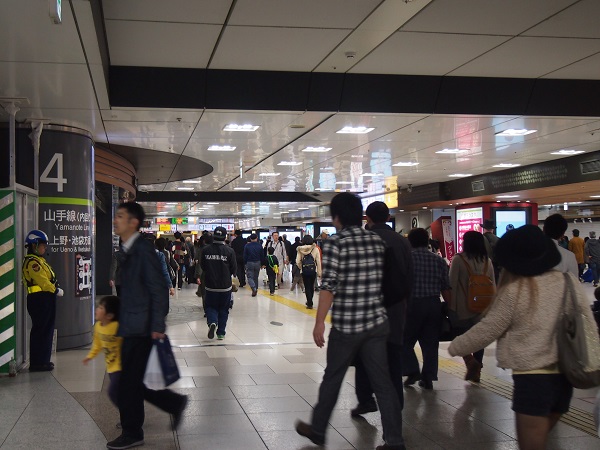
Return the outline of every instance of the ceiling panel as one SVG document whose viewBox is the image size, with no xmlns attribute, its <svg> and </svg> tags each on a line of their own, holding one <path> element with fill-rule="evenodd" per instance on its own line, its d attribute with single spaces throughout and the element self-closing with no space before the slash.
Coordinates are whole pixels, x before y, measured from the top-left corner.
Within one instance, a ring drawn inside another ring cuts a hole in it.
<svg viewBox="0 0 600 450">
<path fill-rule="evenodd" d="M 63 108 L 68 109 L 97 109 L 96 99 L 93 91 L 87 66 L 80 64 L 47 64 L 4 62 L 0 62 L 0 97 L 27 97 L 30 102 L 30 106 L 57 109 Z"/>
<path fill-rule="evenodd" d="M 528 36 L 572 37 L 577 38 L 600 38 L 600 27 L 598 27 L 598 19 L 600 16 L 600 3 L 596 0 L 582 0 L 565 10 L 534 27 L 526 31 L 523 35 Z"/>
<path fill-rule="evenodd" d="M 416 75 L 443 75 L 489 50 L 506 41 L 510 37 L 502 36 L 495 36 L 402 32 L 396 32 L 389 38 L 350 70 L 351 73 L 368 73 Z M 420 57 L 416 55 L 415 49 L 418 49 L 418 55 L 427 55 L 427 57 Z"/>
<path fill-rule="evenodd" d="M 108 43 L 112 65 L 159 67 L 205 68 L 207 64 L 222 27 L 218 25 L 204 25 L 179 23 L 124 21 L 106 20 L 106 28 Z"/>
<path fill-rule="evenodd" d="M 189 138 L 192 133 L 195 124 L 191 123 L 167 122 L 126 122 L 108 121 L 104 124 L 111 140 L 118 137 L 126 137 L 159 138 Z"/>
<path fill-rule="evenodd" d="M 0 61 L 11 61 L 49 63 L 74 63 L 85 64 L 85 59 L 70 8 L 63 8 L 63 22 L 59 25 L 54 25 L 48 15 L 48 3 L 35 0 L 10 0 L 3 2 L 7 12 L 0 15 Z"/>
<path fill-rule="evenodd" d="M 513 0 L 474 2 L 470 0 L 435 0 L 401 29 L 405 31 L 420 31 L 440 33 L 515 35 L 520 33 L 577 1 L 575 0 Z"/>
<path fill-rule="evenodd" d="M 111 144 L 125 145 L 126 146 L 143 148 L 172 153 L 182 153 L 189 138 L 153 138 L 146 136 L 115 136 L 113 137 L 109 137 Z"/>
<path fill-rule="evenodd" d="M 598 79 L 600 75 L 600 53 L 597 54 L 576 62 L 565 67 L 561 68 L 546 75 L 542 78 L 561 79 Z"/>
<path fill-rule="evenodd" d="M 202 114 L 202 110 L 167 110 L 161 109 L 145 110 L 123 109 L 114 108 L 109 110 L 102 110 L 102 116 L 105 121 L 149 122 L 154 122 L 159 123 L 170 122 L 197 123 Z"/>
<path fill-rule="evenodd" d="M 518 78 L 536 78 L 596 53 L 600 51 L 600 40 L 590 39 L 571 39 L 549 38 L 517 37 L 455 70 L 449 74 L 455 76 L 511 77 Z"/>
<path fill-rule="evenodd" d="M 279 27 L 333 28 L 355 28 L 374 9 L 378 6 L 381 0 L 304 0 L 300 2 L 296 0 L 238 0 L 229 22 L 231 25 L 271 26 L 275 24 Z"/>
<path fill-rule="evenodd" d="M 133 20 L 138 21 L 169 22 L 216 24 L 223 24 L 233 0 L 171 0 L 167 2 L 163 0 L 102 0 L 105 19 Z"/>
<path fill-rule="evenodd" d="M 39 119 L 41 118 L 50 120 L 50 123 L 54 125 L 65 125 L 83 129 L 90 132 L 96 141 L 106 141 L 106 135 L 101 118 L 100 113 L 96 110 L 62 109 L 38 108 L 22 107 L 16 115 L 17 122 L 22 122 L 28 119 Z"/>
<path fill-rule="evenodd" d="M 348 35 L 349 30 L 327 29 L 269 28 L 238 26 L 229 26 L 225 30 L 211 64 L 211 69 L 264 70 L 289 71 L 312 71 L 324 57 Z"/>
</svg>

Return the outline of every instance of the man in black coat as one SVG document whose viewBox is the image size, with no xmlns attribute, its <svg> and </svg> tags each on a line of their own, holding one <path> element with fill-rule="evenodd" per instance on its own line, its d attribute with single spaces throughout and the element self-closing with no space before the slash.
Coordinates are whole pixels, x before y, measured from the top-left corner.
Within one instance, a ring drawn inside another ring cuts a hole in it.
<svg viewBox="0 0 600 450">
<path fill-rule="evenodd" d="M 390 372 L 402 408 L 404 404 L 402 378 L 402 349 L 406 312 L 407 301 L 411 294 L 412 286 L 412 268 L 411 247 L 409 241 L 386 224 L 389 219 L 389 209 L 385 203 L 378 201 L 370 204 L 366 210 L 367 224 L 366 228 L 380 236 L 386 244 L 386 254 L 383 284 L 384 303 L 387 311 L 390 329 L 387 345 Z M 369 412 L 377 411 L 377 406 L 373 397 L 373 390 L 361 360 L 356 359 L 355 386 L 356 393 L 359 403 L 357 407 L 350 412 L 353 417 Z"/>
<path fill-rule="evenodd" d="M 244 287 L 246 285 L 245 266 L 243 258 L 244 250 L 247 243 L 246 239 L 242 238 L 242 230 L 236 230 L 235 233 L 236 238 L 231 242 L 231 247 L 234 251 L 236 256 L 237 268 L 237 277 L 240 283 L 240 287 Z"/>
</svg>

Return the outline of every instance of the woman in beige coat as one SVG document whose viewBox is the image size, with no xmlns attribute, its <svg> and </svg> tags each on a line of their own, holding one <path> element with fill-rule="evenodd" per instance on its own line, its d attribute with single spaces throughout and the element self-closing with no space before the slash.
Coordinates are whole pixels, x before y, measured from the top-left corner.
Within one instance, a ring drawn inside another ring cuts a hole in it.
<svg viewBox="0 0 600 450">
<path fill-rule="evenodd" d="M 297 248 L 296 266 L 300 269 L 305 288 L 306 302 L 307 309 L 313 309 L 313 305 L 314 285 L 317 277 L 321 277 L 321 259 L 319 250 L 314 242 L 313 238 L 309 235 L 305 235 L 302 241 L 303 245 Z"/>
<path fill-rule="evenodd" d="M 499 367 L 512 370 L 513 382 L 513 410 L 516 414 L 516 426 L 520 450 L 540 450 L 546 448 L 548 434 L 563 414 L 568 411 L 573 390 L 572 386 L 558 368 L 557 325 L 563 309 L 563 298 L 569 291 L 573 292 L 590 327 L 596 327 L 586 296 L 573 274 L 565 274 L 552 269 L 561 262 L 561 256 L 554 242 L 535 225 L 526 225 L 506 233 L 499 241 L 496 248 L 496 259 L 503 270 L 500 279 L 496 299 L 482 319 L 468 331 L 454 340 L 447 351 L 453 356 L 466 356 L 498 340 L 496 353 Z"/>
<path fill-rule="evenodd" d="M 485 238 L 480 232 L 470 231 L 464 234 L 463 251 L 453 258 L 449 273 L 450 282 L 452 289 L 452 299 L 449 305 L 449 317 L 457 335 L 463 334 L 479 322 L 481 314 L 472 312 L 468 307 L 468 290 L 470 274 L 487 275 L 494 285 L 494 267 L 487 254 L 485 243 Z M 463 357 L 467 370 L 465 380 L 479 382 L 480 378 L 484 352 L 483 348 Z"/>
</svg>

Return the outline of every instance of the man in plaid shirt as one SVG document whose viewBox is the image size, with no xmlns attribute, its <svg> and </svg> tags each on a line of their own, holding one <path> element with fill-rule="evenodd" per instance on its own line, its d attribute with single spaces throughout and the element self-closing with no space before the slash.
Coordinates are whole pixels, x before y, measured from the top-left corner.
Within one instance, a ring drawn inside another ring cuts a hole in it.
<svg viewBox="0 0 600 450">
<path fill-rule="evenodd" d="M 313 337 L 317 347 L 324 347 L 325 317 L 332 306 L 332 324 L 327 351 L 327 365 L 319 391 L 318 401 L 314 408 L 311 425 L 300 421 L 296 423 L 296 431 L 318 445 L 324 445 L 327 426 L 346 372 L 358 354 L 365 366 L 379 405 L 386 444 L 378 446 L 376 450 L 405 450 L 402 433 L 401 407 L 397 395 L 389 395 L 396 391 L 389 374 L 386 343 L 389 332 L 389 325 L 383 301 L 382 286 L 384 268 L 385 244 L 379 236 L 362 228 L 362 205 L 359 198 L 349 193 L 342 193 L 334 197 L 330 206 L 332 221 L 339 233 L 328 239 L 328 243 L 323 250 L 322 266 L 323 270 L 322 283 Z"/>
</svg>

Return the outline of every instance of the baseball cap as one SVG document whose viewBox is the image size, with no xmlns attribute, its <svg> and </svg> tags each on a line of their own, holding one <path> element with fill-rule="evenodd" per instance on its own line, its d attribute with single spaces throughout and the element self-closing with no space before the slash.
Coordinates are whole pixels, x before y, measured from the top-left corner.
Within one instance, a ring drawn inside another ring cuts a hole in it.
<svg viewBox="0 0 600 450">
<path fill-rule="evenodd" d="M 219 226 L 214 229 L 213 235 L 214 239 L 223 241 L 226 239 L 227 235 L 227 230 L 223 227 Z"/>
</svg>

